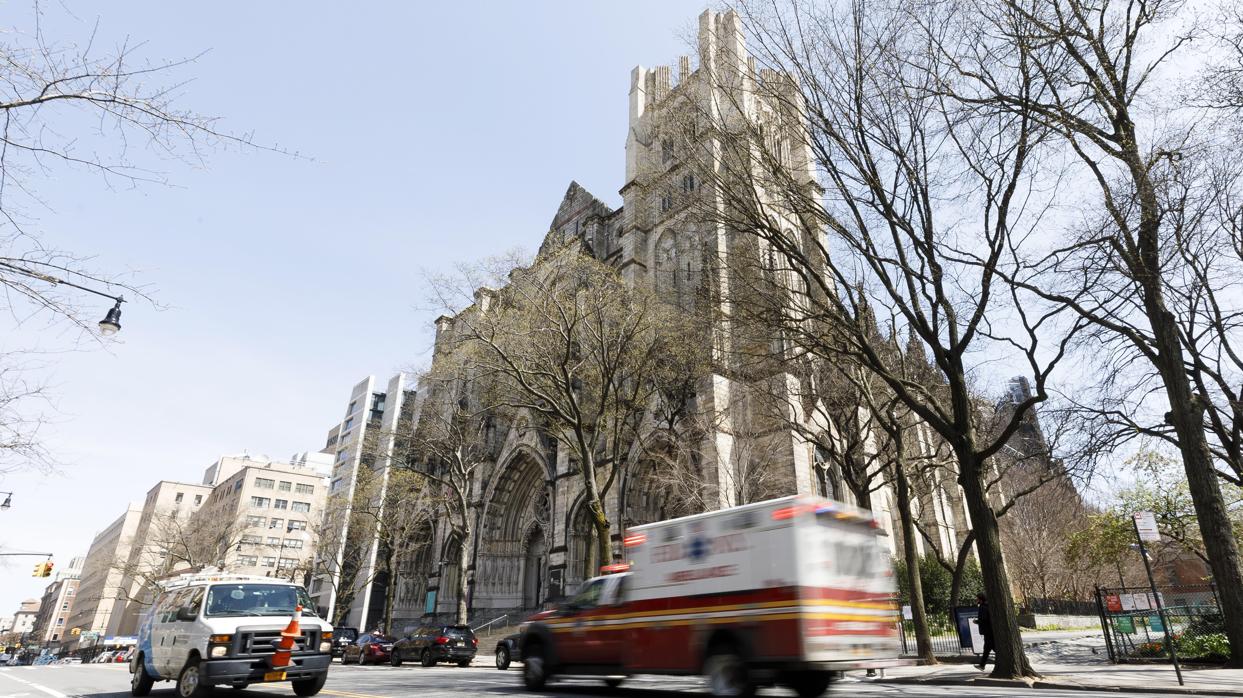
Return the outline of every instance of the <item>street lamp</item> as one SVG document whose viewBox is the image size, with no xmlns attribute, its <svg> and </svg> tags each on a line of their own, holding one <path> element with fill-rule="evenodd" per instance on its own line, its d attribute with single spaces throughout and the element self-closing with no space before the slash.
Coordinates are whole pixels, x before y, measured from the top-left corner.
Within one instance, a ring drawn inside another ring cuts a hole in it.
<svg viewBox="0 0 1243 698">
<path fill-rule="evenodd" d="M 11 500 L 12 492 L 0 492 L 0 494 L 5 494 L 6 496 L 4 500 L 0 505 L 0 510 L 7 510 L 11 508 Z"/>
<path fill-rule="evenodd" d="M 0 270 L 6 270 L 55 285 L 65 285 L 96 295 L 113 300 L 115 304 L 98 324 L 100 332 L 103 336 L 110 336 L 120 331 L 121 304 L 126 301 L 123 296 L 115 296 L 21 266 L 2 261 L 0 261 Z M 23 260 L 28 264 L 39 264 L 41 263 L 30 260 Z"/>
</svg>

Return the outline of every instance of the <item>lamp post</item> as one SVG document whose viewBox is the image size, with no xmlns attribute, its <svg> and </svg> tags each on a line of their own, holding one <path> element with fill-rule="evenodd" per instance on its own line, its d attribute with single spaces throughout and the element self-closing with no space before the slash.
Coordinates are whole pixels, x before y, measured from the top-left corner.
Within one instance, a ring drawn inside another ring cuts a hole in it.
<svg viewBox="0 0 1243 698">
<path fill-rule="evenodd" d="M 113 300 L 115 304 L 107 312 L 105 316 L 98 324 L 100 333 L 105 336 L 110 336 L 120 331 L 121 305 L 125 300 L 123 296 L 116 296 L 62 279 L 19 265 L 4 261 L 0 261 L 0 271 L 7 271 L 46 282 L 55 285 L 64 285 L 99 296 Z M 40 264 L 39 262 L 25 261 L 24 264 Z"/>
<path fill-rule="evenodd" d="M 0 503 L 0 510 L 6 511 L 12 507 L 11 502 L 12 492 L 0 492 L 0 494 L 6 495 L 2 503 Z"/>
</svg>

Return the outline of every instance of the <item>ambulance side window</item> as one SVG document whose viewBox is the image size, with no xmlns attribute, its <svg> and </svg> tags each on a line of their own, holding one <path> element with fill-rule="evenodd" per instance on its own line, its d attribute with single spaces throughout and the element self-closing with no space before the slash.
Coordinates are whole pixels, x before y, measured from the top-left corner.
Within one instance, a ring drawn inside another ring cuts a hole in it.
<svg viewBox="0 0 1243 698">
<path fill-rule="evenodd" d="M 573 606 L 579 609 L 588 609 L 596 607 L 600 597 L 605 579 L 596 579 L 583 588 L 574 598 L 572 602 Z"/>
</svg>

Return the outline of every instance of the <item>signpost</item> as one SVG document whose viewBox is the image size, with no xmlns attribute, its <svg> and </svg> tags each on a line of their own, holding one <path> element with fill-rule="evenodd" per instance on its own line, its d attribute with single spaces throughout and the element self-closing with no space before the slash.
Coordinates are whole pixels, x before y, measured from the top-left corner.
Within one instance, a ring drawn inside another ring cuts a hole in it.
<svg viewBox="0 0 1243 698">
<path fill-rule="evenodd" d="M 1184 686 L 1184 682 L 1169 624 L 1165 612 L 1164 603 L 1157 589 L 1145 546 L 1145 542 L 1159 542 L 1160 534 L 1155 521 L 1155 515 L 1151 512 L 1138 512 L 1133 515 L 1133 521 L 1137 537 L 1139 552 L 1143 561 L 1152 592 L 1158 614 L 1158 621 L 1164 634 L 1166 643 L 1168 647 L 1179 685 Z M 1150 628 L 1154 631 L 1158 630 L 1155 623 L 1150 623 Z"/>
</svg>

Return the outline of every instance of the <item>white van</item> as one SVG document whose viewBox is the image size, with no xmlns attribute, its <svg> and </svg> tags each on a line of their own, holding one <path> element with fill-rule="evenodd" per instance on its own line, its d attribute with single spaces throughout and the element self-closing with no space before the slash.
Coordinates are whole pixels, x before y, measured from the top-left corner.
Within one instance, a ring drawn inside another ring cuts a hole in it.
<svg viewBox="0 0 1243 698">
<path fill-rule="evenodd" d="M 132 696 L 147 696 L 155 681 L 174 680 L 180 698 L 202 698 L 215 684 L 243 688 L 252 683 L 290 681 L 297 696 L 314 696 L 323 687 L 331 661 L 332 625 L 317 616 L 313 603 L 301 585 L 265 577 L 222 574 L 193 574 L 180 576 L 162 585 L 163 589 L 140 623 L 137 648 L 130 663 Z M 287 626 L 297 605 L 302 605 L 301 638 L 295 642 L 289 666 L 274 668 L 269 664 L 282 631 Z"/>
</svg>

